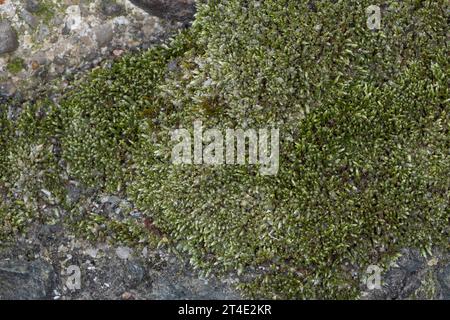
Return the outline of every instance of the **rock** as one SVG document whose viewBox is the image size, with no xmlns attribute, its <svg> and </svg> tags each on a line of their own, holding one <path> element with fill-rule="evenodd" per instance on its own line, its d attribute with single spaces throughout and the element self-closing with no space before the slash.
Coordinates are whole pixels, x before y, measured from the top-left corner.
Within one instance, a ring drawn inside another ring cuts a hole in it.
<svg viewBox="0 0 450 320">
<path fill-rule="evenodd" d="M 28 11 L 27 10 L 23 10 L 20 12 L 20 16 L 31 28 L 35 29 L 38 25 L 38 21 L 36 17 Z"/>
<path fill-rule="evenodd" d="M 144 271 L 143 267 L 138 264 L 132 263 L 128 261 L 125 267 L 125 270 L 124 275 L 126 278 L 128 286 L 135 287 L 139 285 L 142 281 L 144 277 Z"/>
<path fill-rule="evenodd" d="M 94 1 L 80 0 L 49 1 L 35 0 L 14 0 L 4 1 L 0 0 L 0 87 L 0 95 L 5 96 L 24 97 L 32 101 L 43 87 L 52 87 L 51 80 L 60 79 L 61 74 L 70 78 L 78 71 L 85 71 L 98 65 L 103 61 L 108 64 L 125 53 L 139 49 L 146 49 L 171 36 L 176 29 L 184 27 L 185 23 L 161 23 L 158 17 L 152 15 L 124 0 L 98 0 Z M 15 58 L 19 58 L 26 62 L 25 68 L 17 73 L 7 68 L 13 52 Z M 167 1 L 160 1 L 173 10 L 176 9 L 182 12 L 183 5 L 180 0 L 172 4 Z M 36 51 L 45 53 L 45 57 L 41 56 L 35 57 Z M 187 4 L 193 0 L 183 2 Z M 165 11 L 164 6 L 160 10 Z"/>
<path fill-rule="evenodd" d="M 429 267 L 436 266 L 439 262 L 439 260 L 435 257 L 431 259 L 427 262 L 427 264 Z"/>
<path fill-rule="evenodd" d="M 50 30 L 48 26 L 46 25 L 40 25 L 40 27 L 38 29 L 37 36 L 37 40 L 40 41 L 45 41 L 45 40 L 50 34 Z"/>
<path fill-rule="evenodd" d="M 173 72 L 179 69 L 178 64 L 179 63 L 175 60 L 171 60 L 168 65 L 168 70 L 171 72 Z"/>
<path fill-rule="evenodd" d="M 67 6 L 66 13 L 65 22 L 65 26 L 69 31 L 69 32 L 82 30 L 83 26 L 83 20 L 80 6 L 76 5 L 72 5 L 68 7 Z"/>
<path fill-rule="evenodd" d="M 146 247 L 144 247 L 142 251 L 142 255 L 145 259 L 146 258 L 148 257 L 148 248 Z"/>
<path fill-rule="evenodd" d="M 14 52 L 19 46 L 18 38 L 16 32 L 12 27 L 9 22 L 5 21 L 0 21 L 0 54 L 9 53 Z"/>
<path fill-rule="evenodd" d="M 122 300 L 133 300 L 135 299 L 132 293 L 128 292 L 124 292 L 121 297 Z"/>
<path fill-rule="evenodd" d="M 382 288 L 378 290 L 367 290 L 363 287 L 362 297 L 365 299 L 377 300 L 418 299 L 450 299 L 450 267 L 448 253 L 441 253 L 436 250 L 428 261 L 422 256 L 418 250 L 412 249 L 401 249 L 402 254 L 381 276 Z"/>
<path fill-rule="evenodd" d="M 40 65 L 37 61 L 33 60 L 31 63 L 31 67 L 34 72 L 36 70 L 39 69 Z"/>
<path fill-rule="evenodd" d="M 122 200 L 122 199 L 116 196 L 105 196 L 101 198 L 100 201 L 102 204 L 109 203 L 114 206 L 118 205 Z"/>
<path fill-rule="evenodd" d="M 155 274 L 152 276 L 157 276 L 153 279 L 152 286 L 152 291 L 149 296 L 148 299 L 167 300 L 185 300 L 189 299 L 200 300 L 218 300 L 239 299 L 239 295 L 224 284 L 216 281 L 206 281 L 190 275 L 177 275 L 177 276 L 162 274 Z"/>
<path fill-rule="evenodd" d="M 126 260 L 130 257 L 132 253 L 132 249 L 128 247 L 118 247 L 116 250 L 116 255 L 121 259 Z"/>
<path fill-rule="evenodd" d="M 157 16 L 161 18 L 183 22 L 192 20 L 195 13 L 195 0 L 130 0 L 133 4 L 139 7 L 147 12 L 152 15 Z"/>
<path fill-rule="evenodd" d="M 55 274 L 52 266 L 43 260 L 36 260 L 31 262 L 15 261 L 4 261 L 0 262 L 0 300 L 8 300 L 12 299 L 17 300 L 44 299 L 49 299 L 55 286 Z"/>
<path fill-rule="evenodd" d="M 3 83 L 0 83 L 0 97 L 2 96 L 7 97 L 11 97 L 16 93 L 17 89 L 13 82 L 11 81 L 7 81 Z"/>
<path fill-rule="evenodd" d="M 101 48 L 107 46 L 112 40 L 114 35 L 113 33 L 113 29 L 112 25 L 108 23 L 97 27 L 94 29 L 95 37 L 98 47 Z"/>
<path fill-rule="evenodd" d="M 47 54 L 46 56 L 45 52 L 39 51 L 37 52 L 31 56 L 30 60 L 33 61 L 34 61 L 40 65 L 45 65 L 49 62 L 48 59 Z"/>
<path fill-rule="evenodd" d="M 97 256 L 99 250 L 95 248 L 89 248 L 85 250 L 85 254 L 86 254 L 91 257 L 95 259 Z"/>
<path fill-rule="evenodd" d="M 155 32 L 157 24 L 156 22 L 156 18 L 152 17 L 147 17 L 149 18 L 146 18 L 142 26 L 142 32 L 144 36 L 148 38 L 152 36 Z"/>
<path fill-rule="evenodd" d="M 450 264 L 447 264 L 447 265 L 440 269 L 437 273 L 437 279 L 440 285 L 442 292 L 442 299 L 449 300 L 450 300 Z"/>
<path fill-rule="evenodd" d="M 113 49 L 113 54 L 115 57 L 119 57 L 123 55 L 124 54 L 124 50 L 120 49 L 115 49 L 114 51 Z"/>
<path fill-rule="evenodd" d="M 112 0 L 102 0 L 101 5 L 101 10 L 103 14 L 107 16 L 114 17 L 122 15 L 125 13 L 125 9 L 123 5 L 117 4 L 116 1 Z"/>
</svg>

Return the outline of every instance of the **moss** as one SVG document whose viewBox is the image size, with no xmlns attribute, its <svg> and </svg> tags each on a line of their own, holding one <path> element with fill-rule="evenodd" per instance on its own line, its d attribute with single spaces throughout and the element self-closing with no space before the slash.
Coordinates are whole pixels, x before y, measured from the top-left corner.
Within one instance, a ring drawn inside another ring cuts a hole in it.
<svg viewBox="0 0 450 320">
<path fill-rule="evenodd" d="M 188 253 L 193 266 L 203 271 L 236 271 L 241 277 L 240 287 L 247 296 L 267 298 L 356 298 L 360 281 L 347 271 L 349 266 L 358 271 L 370 264 L 384 263 L 402 247 L 416 247 L 427 253 L 433 245 L 449 246 L 449 151 L 448 78 L 449 63 L 446 51 L 447 24 L 444 1 L 388 1 L 382 29 L 377 32 L 367 31 L 365 9 L 371 1 L 316 1 L 282 0 L 258 2 L 231 0 L 226 2 L 201 2 L 193 28 L 180 34 L 171 42 L 142 54 L 125 56 L 110 69 L 97 70 L 63 100 L 58 108 L 46 103 L 27 106 L 17 122 L 12 122 L 3 115 L 0 122 L 7 138 L 0 141 L 8 151 L 0 158 L 6 171 L 1 180 L 13 204 L 13 190 L 21 190 L 36 203 L 42 200 L 42 189 L 51 190 L 60 200 L 65 194 L 60 190 L 61 163 L 65 163 L 68 175 L 91 187 L 105 191 L 126 193 L 175 244 L 175 249 Z M 277 126 L 281 134 L 280 172 L 275 176 L 261 176 L 256 166 L 175 166 L 171 164 L 170 130 L 180 127 L 191 128 L 193 120 L 202 120 L 205 127 L 234 128 L 246 124 L 252 128 Z M 83 236 L 93 240 L 110 238 L 133 245 L 146 237 L 141 226 L 131 221 L 119 222 L 78 210 L 75 206 L 72 210 L 73 226 Z M 61 153 L 48 152 L 55 144 L 52 138 L 61 143 Z M 10 181 L 27 182 L 16 187 Z M 179 68 L 168 68 L 174 60 Z"/>
<path fill-rule="evenodd" d="M 35 14 L 42 19 L 44 23 L 48 24 L 55 15 L 55 4 L 50 0 L 42 0 L 44 1 L 40 1 L 38 8 Z"/>
<path fill-rule="evenodd" d="M 10 238 L 18 233 L 26 231 L 28 225 L 34 221 L 47 222 L 56 218 L 40 211 L 43 202 L 50 206 L 64 202 L 65 195 L 63 187 L 56 142 L 58 131 L 60 125 L 55 106 L 49 100 L 41 99 L 38 103 L 13 105 L 8 109 L 7 104 L 2 104 L 0 110 L 3 119 L 1 125 L 2 139 L 0 146 L 2 151 L 0 159 L 0 195 L 2 199 L 2 217 L 3 229 L 0 234 L 6 238 Z M 16 111 L 19 107 L 21 110 L 16 116 L 9 119 L 7 115 L 9 109 Z"/>
<path fill-rule="evenodd" d="M 7 64 L 7 70 L 13 74 L 16 74 L 20 72 L 24 69 L 24 61 L 22 58 L 18 57 L 16 57 Z"/>
<path fill-rule="evenodd" d="M 358 283 L 344 269 L 345 263 L 359 267 L 378 262 L 402 247 L 414 246 L 429 252 L 431 245 L 444 243 L 448 238 L 448 172 L 448 115 L 443 107 L 448 96 L 445 72 L 449 67 L 445 53 L 445 21 L 442 2 L 429 2 L 418 8 L 409 2 L 394 6 L 384 20 L 385 29 L 377 33 L 366 30 L 366 16 L 361 14 L 370 2 L 318 2 L 312 11 L 308 1 L 265 1 L 257 4 L 241 1 L 201 6 L 194 28 L 199 29 L 198 47 L 207 46 L 205 53 L 182 58 L 182 77 L 175 73 L 161 87 L 166 109 L 178 111 L 159 115 L 160 133 L 150 126 L 144 132 L 141 150 L 136 154 L 137 174 L 129 191 L 139 205 L 152 213 L 157 224 L 178 242 L 178 247 L 191 255 L 191 263 L 203 270 L 237 270 L 245 275 L 264 265 L 261 276 L 241 286 L 249 296 L 277 298 L 345 298 L 358 296 Z M 173 166 L 170 162 L 170 133 L 167 128 L 190 127 L 195 119 L 203 120 L 205 127 L 227 128 L 239 126 L 244 119 L 249 126 L 257 127 L 277 124 L 281 132 L 281 169 L 276 177 L 262 177 L 254 167 Z M 226 110 L 217 114 L 209 111 L 218 99 Z"/>
<path fill-rule="evenodd" d="M 170 49 L 156 48 L 150 50 L 141 56 L 129 55 L 123 58 L 110 69 L 106 70 L 98 70 L 93 73 L 88 82 L 62 102 L 62 106 L 64 113 L 63 117 L 72 120 L 65 123 L 64 136 L 62 140 L 64 157 L 69 164 L 71 174 L 89 186 L 99 185 L 106 186 L 109 191 L 115 192 L 123 189 L 129 176 L 127 170 L 131 165 L 131 152 L 138 138 L 139 119 L 149 114 L 154 115 L 163 111 L 162 107 L 153 105 L 155 100 L 155 88 L 167 71 L 168 62 L 189 49 L 189 42 L 186 36 L 181 35 L 177 41 Z"/>
</svg>

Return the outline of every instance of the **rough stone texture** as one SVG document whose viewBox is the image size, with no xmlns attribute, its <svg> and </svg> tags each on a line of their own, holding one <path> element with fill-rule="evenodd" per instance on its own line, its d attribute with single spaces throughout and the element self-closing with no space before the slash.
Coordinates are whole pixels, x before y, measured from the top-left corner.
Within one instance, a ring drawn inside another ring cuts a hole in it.
<svg viewBox="0 0 450 320">
<path fill-rule="evenodd" d="M 365 299 L 390 300 L 419 299 L 433 299 L 450 300 L 450 252 L 445 252 L 435 251 L 431 257 L 424 258 L 417 250 L 405 249 L 402 252 L 400 257 L 382 274 L 381 281 L 381 289 L 367 290 L 363 289 L 362 297 Z"/>
<path fill-rule="evenodd" d="M 18 99 L 29 98 L 35 91 L 54 80 L 64 82 L 80 71 L 89 70 L 103 62 L 118 58 L 122 54 L 130 50 L 148 48 L 160 42 L 178 29 L 185 27 L 185 22 L 192 18 L 192 13 L 185 3 L 176 1 L 169 5 L 171 15 L 160 14 L 162 11 L 142 10 L 146 6 L 139 7 L 127 0 L 102 0 L 90 1 L 68 0 L 64 1 L 56 0 L 5 0 L 0 3 L 0 89 L 0 95 L 9 96 L 21 95 Z M 18 58 L 24 61 L 24 68 L 13 74 L 8 66 Z"/>
<path fill-rule="evenodd" d="M 18 47 L 19 45 L 16 32 L 12 27 L 10 23 L 6 21 L 0 21 L 0 54 L 10 53 L 15 51 Z"/>
<path fill-rule="evenodd" d="M 226 283 L 220 284 L 215 280 L 209 280 L 193 277 L 189 273 L 180 275 L 177 275 L 176 268 L 172 269 L 171 265 L 166 267 L 173 270 L 169 273 L 165 273 L 154 271 L 150 274 L 154 280 L 149 298 L 152 299 L 175 300 L 187 300 L 191 299 L 200 300 L 217 300 L 240 299 L 240 296 L 229 287 Z"/>
<path fill-rule="evenodd" d="M 142 8 L 149 13 L 158 17 L 168 19 L 172 19 L 180 21 L 190 21 L 193 17 L 195 13 L 195 0 L 131 0 L 132 3 Z"/>
<path fill-rule="evenodd" d="M 27 0 L 25 3 L 25 7 L 28 11 L 33 12 L 37 12 L 39 9 L 40 8 L 39 3 L 37 0 Z"/>
<path fill-rule="evenodd" d="M 88 242 L 73 234 L 60 221 L 54 225 L 47 225 L 36 222 L 29 230 L 27 234 L 21 237 L 14 243 L 0 243 L 0 299 L 49 299 L 60 300 L 83 299 L 111 299 L 115 300 L 148 299 L 239 299 L 240 295 L 232 287 L 238 280 L 231 275 L 219 278 L 215 276 L 201 277 L 188 263 L 188 258 L 173 254 L 162 248 L 158 249 L 136 245 L 133 249 L 104 242 Z M 73 274 L 69 269 L 74 266 L 80 269 L 80 289 L 72 288 L 70 278 Z M 98 203 L 123 203 L 128 201 L 114 196 L 103 196 Z"/>
<path fill-rule="evenodd" d="M 51 296 L 55 283 L 55 274 L 52 266 L 44 260 L 40 259 L 28 262 L 14 260 L 10 261 L 0 261 L 0 299 L 4 300 L 19 299 L 25 300 L 34 299 L 47 299 Z"/>
<path fill-rule="evenodd" d="M 121 299 L 125 300 L 140 299 L 241 299 L 240 295 L 232 286 L 238 282 L 237 275 L 230 275 L 219 278 L 213 275 L 205 279 L 193 271 L 186 257 L 176 256 L 163 249 L 154 249 L 138 246 L 132 250 L 128 248 L 101 242 L 91 243 L 81 240 L 61 225 L 44 225 L 36 224 L 27 235 L 21 238 L 15 243 L 0 246 L 0 299 Z M 382 275 L 382 290 L 362 290 L 362 299 L 450 299 L 450 256 L 448 252 L 435 251 L 431 257 L 424 258 L 416 250 L 404 249 L 400 258 Z M 68 269 L 71 265 L 78 267 L 81 273 L 81 289 L 73 289 L 68 286 Z"/>
</svg>

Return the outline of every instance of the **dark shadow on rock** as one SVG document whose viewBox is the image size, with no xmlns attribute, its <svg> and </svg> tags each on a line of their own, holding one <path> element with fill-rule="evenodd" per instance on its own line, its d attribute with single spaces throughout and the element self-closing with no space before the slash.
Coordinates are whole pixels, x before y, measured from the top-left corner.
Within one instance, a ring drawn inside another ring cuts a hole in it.
<svg viewBox="0 0 450 320">
<path fill-rule="evenodd" d="M 173 20 L 181 22 L 187 22 L 192 21 L 195 13 L 195 0 L 130 0 L 133 4 L 141 8 L 150 14 L 164 19 Z"/>
</svg>

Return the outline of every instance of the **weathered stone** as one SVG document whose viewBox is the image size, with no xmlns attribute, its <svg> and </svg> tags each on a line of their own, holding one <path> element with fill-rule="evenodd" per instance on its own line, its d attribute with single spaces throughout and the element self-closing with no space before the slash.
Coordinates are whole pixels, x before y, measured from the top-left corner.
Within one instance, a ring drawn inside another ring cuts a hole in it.
<svg viewBox="0 0 450 320">
<path fill-rule="evenodd" d="M 68 184 L 66 188 L 67 192 L 67 198 L 70 203 L 76 203 L 81 198 L 83 191 L 80 185 L 73 181 Z M 57 57 L 54 61 L 55 63 L 60 65 L 64 65 L 64 59 Z"/>
<path fill-rule="evenodd" d="M 11 97 L 16 93 L 17 89 L 13 82 L 11 81 L 7 81 L 3 83 L 0 83 L 0 96 Z"/>
<path fill-rule="evenodd" d="M 450 300 L 450 264 L 447 264 L 447 265 L 440 269 L 437 274 L 437 278 L 439 283 L 441 287 L 442 295 L 442 299 L 449 300 Z"/>
<path fill-rule="evenodd" d="M 56 7 L 49 3 L 38 0 L 16 0 L 7 2 L 0 6 L 1 15 L 0 44 L 0 95 L 18 98 L 20 94 L 27 98 L 33 98 L 37 92 L 34 88 L 50 86 L 49 81 L 53 79 L 58 79 L 61 74 L 69 75 L 79 71 L 85 71 L 98 65 L 102 61 L 109 60 L 114 49 L 113 57 L 119 57 L 129 50 L 146 49 L 173 34 L 175 29 L 185 27 L 188 23 L 160 23 L 160 19 L 154 15 L 150 14 L 126 1 L 120 0 L 100 0 L 96 1 L 80 0 L 68 0 L 60 1 Z M 25 62 L 26 68 L 17 73 L 8 66 L 11 60 L 11 53 Z M 36 51 L 45 53 L 46 59 L 36 56 Z M 176 1 L 175 1 L 180 9 L 184 7 Z M 171 9 L 177 6 L 169 4 Z"/>
<path fill-rule="evenodd" d="M 116 249 L 116 253 L 119 258 L 125 260 L 129 259 L 132 253 L 132 249 L 128 247 L 119 247 Z"/>
<path fill-rule="evenodd" d="M 152 278 L 152 291 L 149 296 L 148 299 L 171 300 L 183 300 L 187 299 L 206 300 L 216 300 L 239 299 L 239 295 L 224 284 L 214 281 L 208 282 L 199 278 L 186 274 L 177 275 L 176 277 L 170 274 L 163 274 L 155 272 L 156 273 L 151 273 Z"/>
<path fill-rule="evenodd" d="M 127 282 L 129 286 L 135 287 L 139 285 L 142 281 L 144 277 L 144 268 L 140 265 L 136 263 L 128 261 L 125 266 L 125 270 L 124 274 L 126 277 Z"/>
<path fill-rule="evenodd" d="M 12 27 L 9 22 L 5 21 L 0 21 L 0 54 L 9 53 L 13 52 L 18 48 L 19 44 L 17 34 L 15 30 Z"/>
<path fill-rule="evenodd" d="M 40 27 L 38 29 L 37 36 L 37 40 L 43 42 L 49 36 L 51 32 L 48 26 L 46 25 L 40 25 Z"/>
<path fill-rule="evenodd" d="M 55 285 L 55 274 L 52 266 L 43 260 L 36 260 L 31 262 L 15 261 L 4 261 L 0 262 L 0 299 L 15 300 L 46 299 L 49 298 Z"/>
<path fill-rule="evenodd" d="M 364 299 L 388 300 L 399 299 L 450 299 L 450 264 L 441 263 L 441 261 L 448 261 L 448 253 L 440 253 L 437 251 L 433 253 L 433 257 L 427 261 L 418 250 L 408 249 L 403 249 L 401 257 L 381 275 L 382 288 L 373 290 L 367 289 L 364 284 L 361 292 Z"/>
<path fill-rule="evenodd" d="M 132 0 L 130 2 L 144 10 L 150 14 L 166 19 L 179 21 L 184 22 L 192 20 L 195 13 L 195 0 Z"/>
<path fill-rule="evenodd" d="M 32 12 L 36 12 L 38 11 L 40 6 L 38 1 L 36 0 L 27 0 L 26 3 L 25 7 L 28 11 Z"/>
<path fill-rule="evenodd" d="M 121 299 L 124 300 L 133 300 L 135 299 L 132 293 L 128 292 L 124 292 L 121 296 Z"/>
<path fill-rule="evenodd" d="M 46 65 L 48 62 L 48 58 L 45 52 L 39 51 L 37 52 L 31 56 L 30 60 L 33 61 L 37 62 L 40 65 Z"/>
</svg>

